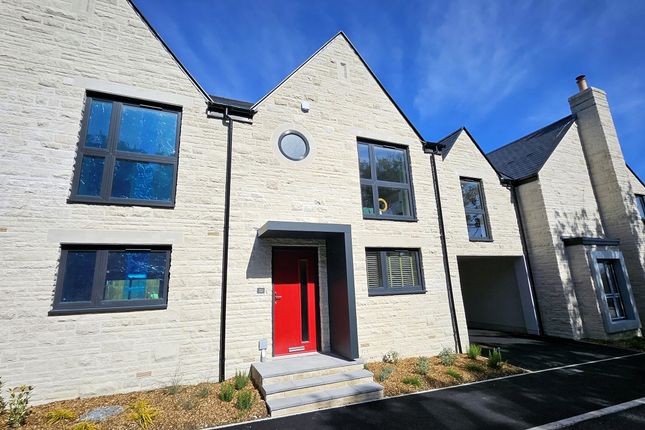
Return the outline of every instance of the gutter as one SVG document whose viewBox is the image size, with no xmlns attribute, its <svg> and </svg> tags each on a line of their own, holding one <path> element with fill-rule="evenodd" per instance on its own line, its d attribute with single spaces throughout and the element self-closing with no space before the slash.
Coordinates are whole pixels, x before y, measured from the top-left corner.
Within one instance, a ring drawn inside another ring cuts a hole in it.
<svg viewBox="0 0 645 430">
<path fill-rule="evenodd" d="M 226 167 L 225 180 L 224 215 L 223 225 L 222 262 L 221 296 L 219 350 L 219 382 L 225 381 L 226 336 L 226 319 L 229 247 L 230 225 L 230 213 L 232 170 L 233 121 L 251 124 L 255 111 L 242 109 L 236 106 L 229 105 L 218 103 L 211 101 L 208 106 L 207 113 L 207 118 L 221 119 L 223 125 L 227 127 Z"/>
<path fill-rule="evenodd" d="M 445 147 L 445 145 L 429 142 L 424 142 L 424 152 L 431 154 L 431 166 L 437 211 L 444 267 L 448 297 L 455 347 L 456 353 L 462 353 L 458 323 L 456 314 L 456 310 L 450 269 L 449 264 L 448 252 L 445 234 L 445 229 L 437 171 L 435 157 L 436 154 L 440 154 Z"/>
</svg>

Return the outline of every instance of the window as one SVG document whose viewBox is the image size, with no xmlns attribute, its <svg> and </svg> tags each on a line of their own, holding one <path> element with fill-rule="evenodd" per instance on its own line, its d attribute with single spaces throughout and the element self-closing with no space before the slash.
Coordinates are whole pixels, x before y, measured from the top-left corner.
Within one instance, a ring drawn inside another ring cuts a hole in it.
<svg viewBox="0 0 645 430">
<path fill-rule="evenodd" d="M 635 195 L 638 208 L 641 220 L 645 223 L 645 195 L 637 195 L 639 194 Z"/>
<path fill-rule="evenodd" d="M 485 207 L 485 201 L 481 181 L 476 179 L 461 178 L 461 187 L 469 237 L 471 241 L 482 241 L 491 240 L 490 230 L 488 224 L 488 219 Z"/>
<path fill-rule="evenodd" d="M 278 144 L 281 153 L 287 158 L 293 161 L 299 161 L 305 159 L 309 153 L 309 144 L 306 138 L 302 134 L 295 131 L 289 130 L 282 134 L 279 139 Z"/>
<path fill-rule="evenodd" d="M 421 273 L 420 254 L 419 250 L 379 249 L 367 249 L 366 253 L 368 288 L 369 295 L 383 295 L 424 292 L 423 283 Z"/>
<path fill-rule="evenodd" d="M 156 107 L 129 101 L 112 100 L 98 96 L 88 95 L 86 105 L 70 201 L 75 202 L 101 203 L 172 207 L 174 203 L 177 167 L 178 142 L 181 114 L 179 110 L 160 106 Z"/>
<path fill-rule="evenodd" d="M 627 319 L 624 302 L 621 296 L 620 289 L 619 279 L 616 271 L 621 270 L 619 260 L 603 259 L 598 259 L 597 261 L 603 290 L 609 313 L 609 316 L 612 321 Z"/>
<path fill-rule="evenodd" d="M 360 180 L 361 184 L 362 209 L 364 218 L 373 218 L 414 220 L 411 183 L 407 150 L 378 144 L 360 142 L 358 146 Z"/>
<path fill-rule="evenodd" d="M 158 309 L 166 307 L 170 259 L 170 247 L 154 247 L 150 249 L 143 249 L 116 247 L 66 246 L 62 248 L 58 278 L 52 314 L 94 312 L 118 310 Z"/>
</svg>

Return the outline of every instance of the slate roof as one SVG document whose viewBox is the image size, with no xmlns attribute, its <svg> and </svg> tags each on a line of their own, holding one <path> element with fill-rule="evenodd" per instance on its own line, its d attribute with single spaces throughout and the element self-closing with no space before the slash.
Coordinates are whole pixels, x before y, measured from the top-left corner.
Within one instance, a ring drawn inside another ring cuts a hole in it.
<svg viewBox="0 0 645 430">
<path fill-rule="evenodd" d="M 531 177 L 537 174 L 548 159 L 575 120 L 574 116 L 568 116 L 517 140 L 499 148 L 487 154 L 487 156 L 498 172 L 515 180 L 519 180 Z"/>
</svg>

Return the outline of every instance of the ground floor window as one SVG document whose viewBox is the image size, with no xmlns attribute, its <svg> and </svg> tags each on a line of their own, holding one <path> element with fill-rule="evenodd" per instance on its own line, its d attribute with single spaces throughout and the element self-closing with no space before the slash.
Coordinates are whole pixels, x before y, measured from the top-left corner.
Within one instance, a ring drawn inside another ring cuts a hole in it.
<svg viewBox="0 0 645 430">
<path fill-rule="evenodd" d="M 593 250 L 590 255 L 593 262 L 591 271 L 595 281 L 595 289 L 602 316 L 605 329 L 607 333 L 616 333 L 640 328 L 640 322 L 624 260 L 621 252 L 617 250 Z"/>
<path fill-rule="evenodd" d="M 154 247 L 150 248 L 105 246 L 77 246 L 67 245 L 62 248 L 53 309 L 51 313 L 74 313 L 165 308 L 167 301 L 167 295 L 170 259 L 170 247 Z"/>
<path fill-rule="evenodd" d="M 617 271 L 621 269 L 619 260 L 611 259 L 598 259 L 598 265 L 602 284 L 605 300 L 607 304 L 609 312 L 609 315 L 612 321 L 622 320 L 627 318 L 624 302 L 621 296 Z"/>
<path fill-rule="evenodd" d="M 368 288 L 369 295 L 381 295 L 411 293 L 424 292 L 424 287 L 422 277 L 420 254 L 419 250 L 407 249 L 367 249 L 366 253 Z"/>
</svg>

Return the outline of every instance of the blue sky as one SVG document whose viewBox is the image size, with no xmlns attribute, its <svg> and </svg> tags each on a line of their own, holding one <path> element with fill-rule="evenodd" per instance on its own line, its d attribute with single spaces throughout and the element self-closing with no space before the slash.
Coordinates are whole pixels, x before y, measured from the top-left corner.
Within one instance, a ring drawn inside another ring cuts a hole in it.
<svg viewBox="0 0 645 430">
<path fill-rule="evenodd" d="M 533 131 L 570 113 L 567 99 L 576 92 L 575 76 L 586 73 L 590 84 L 607 91 L 626 160 L 641 178 L 645 178 L 645 0 L 583 1 L 452 0 L 448 1 L 343 0 L 339 1 L 253 0 L 229 2 L 210 0 L 135 0 L 136 4 L 170 47 L 206 90 L 217 95 L 248 101 L 257 101 L 340 29 L 345 32 L 392 96 L 427 140 L 438 140 L 464 124 L 487 152 Z"/>
</svg>

